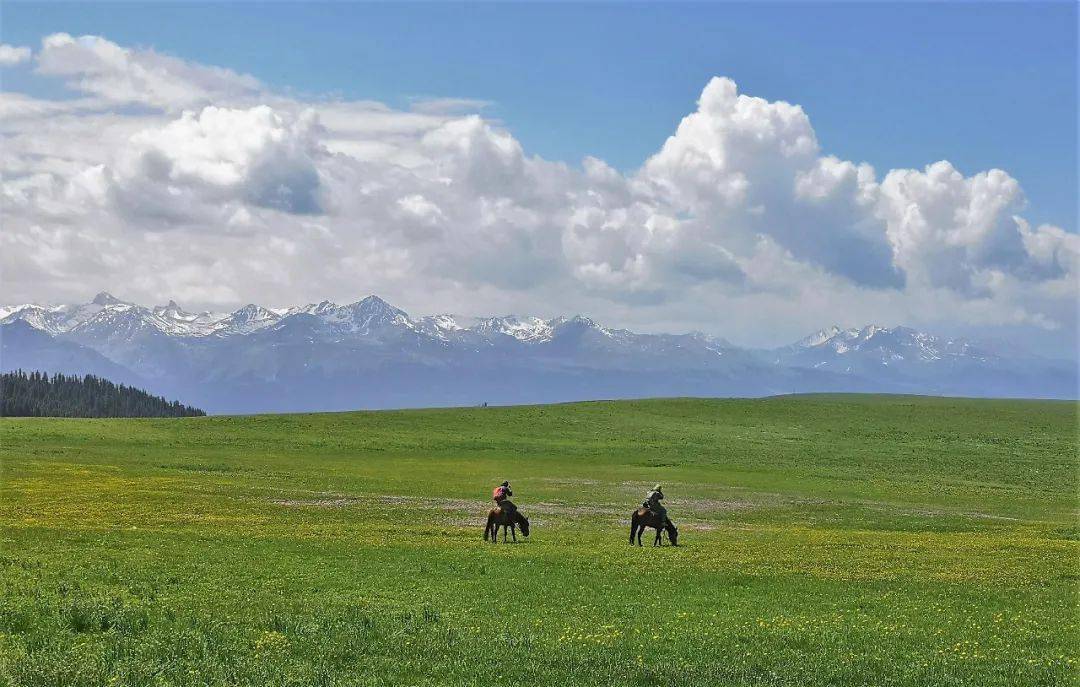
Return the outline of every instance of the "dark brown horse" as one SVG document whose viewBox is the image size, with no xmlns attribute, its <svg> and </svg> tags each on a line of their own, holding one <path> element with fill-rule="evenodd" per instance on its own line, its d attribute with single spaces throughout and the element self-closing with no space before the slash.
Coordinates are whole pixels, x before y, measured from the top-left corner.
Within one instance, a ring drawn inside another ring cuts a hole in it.
<svg viewBox="0 0 1080 687">
<path fill-rule="evenodd" d="M 641 546 L 641 537 L 646 527 L 653 527 L 656 531 L 654 546 L 662 546 L 662 534 L 665 530 L 672 545 L 677 547 L 678 530 L 668 517 L 661 518 L 647 508 L 642 507 L 634 512 L 631 519 L 630 544 L 636 543 Z"/>
<path fill-rule="evenodd" d="M 516 509 L 506 510 L 497 506 L 489 511 L 484 533 L 484 539 L 496 544 L 499 526 L 503 527 L 503 541 L 506 542 L 507 530 L 509 530 L 514 542 L 516 542 L 516 528 L 520 525 L 523 535 L 528 538 L 530 531 L 529 520 Z"/>
</svg>

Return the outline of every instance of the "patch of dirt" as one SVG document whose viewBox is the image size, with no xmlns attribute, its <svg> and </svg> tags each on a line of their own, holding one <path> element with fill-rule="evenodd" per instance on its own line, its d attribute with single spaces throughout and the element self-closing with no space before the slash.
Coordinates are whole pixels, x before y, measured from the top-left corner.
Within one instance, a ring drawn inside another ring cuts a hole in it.
<svg viewBox="0 0 1080 687">
<path fill-rule="evenodd" d="M 473 510 L 480 506 L 486 510 L 486 506 L 482 506 L 482 502 L 478 500 L 450 499 L 441 499 L 392 495 L 374 495 L 369 499 L 385 505 L 394 505 L 413 506 L 421 508 L 450 511 Z"/>
<path fill-rule="evenodd" d="M 718 529 L 716 525 L 705 523 L 694 522 L 682 523 L 677 522 L 676 524 L 680 531 L 684 530 L 697 531 L 712 531 Z"/>
<path fill-rule="evenodd" d="M 551 502 L 538 502 L 520 506 L 521 510 L 525 511 L 556 515 L 576 517 L 589 516 L 602 516 L 623 514 L 635 510 L 632 506 L 619 508 L 612 504 L 599 504 L 575 505 Z"/>
<path fill-rule="evenodd" d="M 466 517 L 464 518 L 457 517 L 453 518 L 449 518 L 444 521 L 444 524 L 452 526 L 475 528 L 483 528 L 486 523 L 486 518 L 478 517 Z"/>
<path fill-rule="evenodd" d="M 669 508 L 673 507 L 692 512 L 709 513 L 743 511 L 765 506 L 765 503 L 743 500 L 692 499 L 682 499 L 672 502 Z"/>
<path fill-rule="evenodd" d="M 880 502 L 865 502 L 861 504 L 872 510 L 910 516 L 951 517 L 984 520 L 1018 522 L 1020 518 L 990 514 L 972 511 L 951 511 L 938 509 L 908 508 Z"/>
<path fill-rule="evenodd" d="M 351 496 L 332 492 L 320 492 L 308 498 L 271 499 L 271 503 L 284 507 L 341 508 L 371 504 L 441 511 L 452 513 L 474 513 L 461 522 L 469 525 L 482 524 L 484 515 L 490 507 L 488 502 L 478 499 L 445 499 L 396 495 Z M 538 514 L 568 518 L 611 517 L 626 518 L 639 504 L 635 502 L 619 503 L 605 503 L 599 502 L 576 504 L 546 501 L 542 502 L 532 502 L 522 501 L 518 506 L 528 515 Z M 671 502 L 669 509 L 676 519 L 683 514 L 702 515 L 743 511 L 775 504 L 745 500 L 697 499 L 678 499 Z"/>
<path fill-rule="evenodd" d="M 334 499 L 283 499 L 271 500 L 272 504 L 289 507 L 311 507 L 334 508 L 346 507 L 361 502 L 357 499 L 338 498 Z"/>
<path fill-rule="evenodd" d="M 574 486 L 581 485 L 588 486 L 601 484 L 602 483 L 598 480 L 582 478 L 578 479 L 556 478 L 535 478 L 529 481 L 535 481 L 553 484 L 571 485 Z"/>
</svg>

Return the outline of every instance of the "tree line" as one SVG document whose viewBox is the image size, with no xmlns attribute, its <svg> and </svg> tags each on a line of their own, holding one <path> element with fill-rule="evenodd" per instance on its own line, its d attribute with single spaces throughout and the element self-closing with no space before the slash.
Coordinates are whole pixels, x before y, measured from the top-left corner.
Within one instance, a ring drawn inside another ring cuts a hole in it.
<svg viewBox="0 0 1080 687">
<path fill-rule="evenodd" d="M 81 376 L 18 371 L 0 374 L 0 417 L 184 417 L 206 415 L 203 410 L 150 394 L 140 389 L 120 384 L 92 375 Z"/>
</svg>

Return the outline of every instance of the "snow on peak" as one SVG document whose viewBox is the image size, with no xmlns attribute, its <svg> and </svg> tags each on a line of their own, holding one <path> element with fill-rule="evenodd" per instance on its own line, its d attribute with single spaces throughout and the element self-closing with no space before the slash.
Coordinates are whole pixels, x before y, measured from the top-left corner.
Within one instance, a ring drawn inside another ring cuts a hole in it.
<svg viewBox="0 0 1080 687">
<path fill-rule="evenodd" d="M 20 312 L 25 309 L 31 307 L 35 307 L 30 304 L 17 304 L 19 305 L 0 306 L 0 321 L 4 320 L 13 314 Z"/>
<path fill-rule="evenodd" d="M 975 348 L 965 341 L 941 338 L 903 326 L 887 327 L 876 325 L 868 325 L 858 329 L 854 328 L 845 330 L 833 327 L 809 336 L 793 346 L 798 348 L 843 356 L 858 354 L 886 365 L 903 361 L 931 362 L 948 358 L 962 357 L 980 360 L 985 360 L 993 355 Z"/>
<path fill-rule="evenodd" d="M 215 333 L 221 336 L 248 334 L 255 331 L 269 326 L 281 319 L 283 314 L 254 304 L 249 304 L 230 314 L 218 322 L 218 326 Z"/>
<path fill-rule="evenodd" d="M 370 333 L 378 328 L 397 325 L 409 328 L 413 328 L 413 323 L 405 312 L 391 305 L 379 297 L 372 295 L 352 304 L 339 308 L 333 315 L 329 315 L 325 318 L 332 323 L 342 324 L 349 330 L 355 333 Z"/>
<path fill-rule="evenodd" d="M 418 331 L 441 340 L 447 340 L 449 336 L 455 333 L 464 331 L 468 328 L 460 323 L 455 315 L 447 314 L 439 314 L 422 317 L 416 322 Z"/>
<path fill-rule="evenodd" d="M 521 317 L 513 315 L 484 319 L 473 328 L 478 332 L 484 334 L 503 334 L 523 342 L 534 343 L 548 341 L 553 337 L 555 320 L 547 321 L 537 317 Z"/>
<path fill-rule="evenodd" d="M 422 321 L 429 321 L 440 329 L 444 330 L 457 331 L 465 329 L 452 314 L 440 314 L 422 318 Z"/>
<path fill-rule="evenodd" d="M 34 304 L 25 304 L 6 308 L 6 312 L 0 322 L 5 324 L 20 320 L 38 329 L 54 335 L 65 331 L 65 324 L 68 316 L 61 307 L 47 307 Z"/>
<path fill-rule="evenodd" d="M 407 332 L 445 342 L 476 336 L 495 342 L 500 335 L 527 344 L 544 344 L 566 336 L 572 341 L 578 333 L 593 332 L 614 341 L 633 343 L 639 336 L 630 331 L 606 328 L 586 316 L 546 318 L 511 315 L 479 319 L 440 314 L 413 319 L 405 312 L 373 294 L 343 307 L 329 300 L 300 307 L 271 309 L 250 303 L 229 314 L 187 312 L 172 299 L 165 305 L 147 308 L 120 300 L 104 291 L 87 303 L 55 306 L 27 304 L 0 307 L 0 324 L 19 320 L 53 335 L 68 334 L 123 339 L 146 333 L 158 333 L 174 337 L 243 336 L 270 327 L 301 313 L 318 318 L 332 335 L 386 338 Z M 940 338 L 905 327 L 887 327 L 876 325 L 845 329 L 835 325 L 805 337 L 786 350 L 826 361 L 837 355 L 847 360 L 868 359 L 886 365 L 909 361 L 930 362 L 959 356 L 983 360 L 995 356 L 960 339 Z M 722 339 L 700 335 L 688 335 L 715 354 L 733 346 Z"/>
<path fill-rule="evenodd" d="M 152 314 L 160 321 L 152 321 L 152 325 L 168 334 L 179 336 L 207 336 L 216 332 L 221 328 L 221 323 L 228 315 L 205 311 L 198 313 L 187 312 L 177 304 L 175 300 L 170 300 L 167 305 L 153 307 Z"/>
<path fill-rule="evenodd" d="M 317 304 L 308 304 L 297 309 L 296 312 L 320 316 L 335 312 L 339 307 L 338 305 L 328 300 L 324 300 Z"/>
<path fill-rule="evenodd" d="M 197 315 L 184 311 L 174 300 L 170 300 L 166 306 L 155 306 L 152 311 L 157 315 L 172 319 L 186 321 L 193 319 Z"/>
<path fill-rule="evenodd" d="M 414 329 L 416 325 L 405 312 L 393 306 L 377 296 L 369 296 L 361 300 L 347 305 L 340 306 L 328 300 L 285 311 L 270 311 L 284 320 L 296 314 L 305 314 L 314 316 L 328 326 L 329 330 L 341 335 L 368 335 L 387 328 Z"/>
<path fill-rule="evenodd" d="M 843 331 L 839 326 L 835 325 L 810 335 L 797 342 L 796 346 L 806 348 L 819 346 L 827 342 L 839 334 Z"/>
</svg>

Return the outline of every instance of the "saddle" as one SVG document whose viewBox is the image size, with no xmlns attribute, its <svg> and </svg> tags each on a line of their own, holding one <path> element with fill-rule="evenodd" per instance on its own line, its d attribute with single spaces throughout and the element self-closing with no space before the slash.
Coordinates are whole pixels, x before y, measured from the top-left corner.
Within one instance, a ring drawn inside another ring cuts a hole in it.
<svg viewBox="0 0 1080 687">
<path fill-rule="evenodd" d="M 652 509 L 648 500 L 642 502 L 642 507 L 658 517 L 663 517 L 666 522 L 668 518 L 666 511 L 662 513 L 656 511 Z"/>
</svg>

